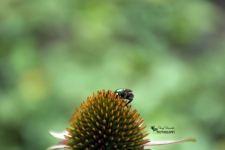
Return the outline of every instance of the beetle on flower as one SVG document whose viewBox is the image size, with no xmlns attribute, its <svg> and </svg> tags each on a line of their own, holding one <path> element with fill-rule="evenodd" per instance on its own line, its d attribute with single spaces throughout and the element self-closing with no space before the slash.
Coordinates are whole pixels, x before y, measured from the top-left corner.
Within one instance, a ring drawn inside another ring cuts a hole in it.
<svg viewBox="0 0 225 150">
<path fill-rule="evenodd" d="M 73 128 L 69 128 L 63 133 L 50 132 L 50 134 L 55 137 L 63 140 L 56 145 L 49 147 L 48 150 L 63 148 L 67 148 L 73 150 L 87 150 L 91 149 L 110 150 L 129 150 L 127 149 L 144 150 L 148 146 L 163 145 L 176 143 L 187 142 L 193 142 L 197 141 L 193 138 L 190 138 L 181 140 L 159 141 L 152 141 L 144 138 L 149 134 L 145 130 L 146 126 L 144 125 L 144 121 L 137 112 L 136 110 L 131 111 L 131 105 L 127 106 L 127 104 L 123 97 L 118 96 L 114 92 L 102 90 L 97 92 L 97 94 L 93 94 L 93 96 L 87 98 L 87 101 L 81 104 L 80 109 L 76 109 L 76 113 L 73 114 L 73 118 L 70 122 L 70 126 Z"/>
</svg>

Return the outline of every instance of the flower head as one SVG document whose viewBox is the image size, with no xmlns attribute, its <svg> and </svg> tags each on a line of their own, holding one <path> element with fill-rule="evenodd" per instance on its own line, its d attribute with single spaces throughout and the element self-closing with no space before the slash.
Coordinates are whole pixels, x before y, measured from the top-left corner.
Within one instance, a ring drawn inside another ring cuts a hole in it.
<svg viewBox="0 0 225 150">
<path fill-rule="evenodd" d="M 80 109 L 76 109 L 76 113 L 74 114 L 72 119 L 70 123 L 71 128 L 67 128 L 66 132 L 59 134 L 52 132 L 50 132 L 53 136 L 64 139 L 58 145 L 50 147 L 49 149 L 66 148 L 73 150 L 89 150 L 93 149 L 108 150 L 144 150 L 144 146 L 154 145 L 158 145 L 175 143 L 189 141 L 194 141 L 194 139 L 189 139 L 174 141 L 163 141 L 153 142 L 147 139 L 143 139 L 149 134 L 145 130 L 146 126 L 142 123 L 145 122 L 140 117 L 136 110 L 131 111 L 131 105 L 126 106 L 126 102 L 123 98 L 116 96 L 116 94 L 110 91 L 101 90 L 96 93 L 98 94 L 93 94 L 93 96 L 87 98 L 87 101 L 81 104 Z"/>
</svg>

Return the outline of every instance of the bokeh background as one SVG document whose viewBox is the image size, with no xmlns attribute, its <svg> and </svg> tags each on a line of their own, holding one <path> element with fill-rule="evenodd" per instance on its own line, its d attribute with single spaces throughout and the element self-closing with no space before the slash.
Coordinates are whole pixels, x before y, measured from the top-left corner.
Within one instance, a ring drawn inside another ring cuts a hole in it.
<svg viewBox="0 0 225 150">
<path fill-rule="evenodd" d="M 224 1 L 196 0 L 119 0 L 108 1 L 98 0 L 93 1 L 86 0 L 60 1 L 54 0 L 37 1 L 1 0 L 0 5 L 0 150 L 43 150 L 60 141 L 49 135 L 48 130 L 62 131 L 69 126 L 68 122 L 75 111 L 86 98 L 101 89 L 112 90 L 122 87 L 131 88 L 135 95 L 132 108 L 137 109 L 143 119 L 150 133 L 148 137 L 152 140 L 179 139 L 193 137 L 197 138 L 197 143 L 189 143 L 155 147 L 151 147 L 152 150 L 172 150 L 176 149 L 183 150 L 224 150 L 225 144 L 225 32 Z M 153 134 L 150 127 L 154 125 L 175 127 L 176 134 Z"/>
</svg>

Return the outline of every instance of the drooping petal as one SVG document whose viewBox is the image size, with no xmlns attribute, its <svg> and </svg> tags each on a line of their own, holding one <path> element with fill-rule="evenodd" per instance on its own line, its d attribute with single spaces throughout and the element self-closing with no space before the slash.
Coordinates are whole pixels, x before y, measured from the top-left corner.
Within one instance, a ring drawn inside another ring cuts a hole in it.
<svg viewBox="0 0 225 150">
<path fill-rule="evenodd" d="M 188 138 L 188 139 L 177 140 L 173 140 L 159 141 L 151 141 L 143 145 L 146 146 L 150 146 L 165 145 L 172 144 L 186 142 L 196 142 L 196 139 L 192 138 Z"/>
<path fill-rule="evenodd" d="M 69 148 L 69 146 L 63 145 L 55 145 L 50 147 L 46 150 L 53 150 L 63 148 Z"/>
<path fill-rule="evenodd" d="M 65 135 L 68 136 L 69 136 L 67 131 L 64 131 L 59 133 L 52 131 L 48 132 L 53 136 L 60 139 L 65 139 Z"/>
</svg>

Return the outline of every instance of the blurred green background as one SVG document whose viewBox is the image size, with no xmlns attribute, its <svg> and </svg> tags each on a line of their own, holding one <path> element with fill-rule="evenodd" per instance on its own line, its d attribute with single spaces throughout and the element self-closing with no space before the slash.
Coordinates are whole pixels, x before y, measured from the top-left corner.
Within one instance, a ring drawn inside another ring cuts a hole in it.
<svg viewBox="0 0 225 150">
<path fill-rule="evenodd" d="M 145 122 L 146 128 L 150 133 L 149 138 L 153 140 L 180 139 L 194 136 L 198 143 L 190 143 L 155 147 L 151 147 L 152 150 L 172 150 L 176 149 L 183 150 L 224 150 L 225 144 L 225 50 L 225 22 L 223 5 L 216 5 L 215 1 L 199 0 L 120 0 L 106 1 L 100 0 L 90 1 L 86 0 L 60 1 L 55 0 L 37 1 L 1 0 L 0 5 L 0 150 L 43 150 L 60 141 L 49 135 L 48 130 L 61 131 L 70 126 L 68 123 L 75 111 L 86 98 L 101 89 L 112 90 L 122 87 L 132 89 L 135 95 L 132 108 L 138 110 Z M 176 134 L 152 134 L 151 125 L 175 127 Z"/>
</svg>

